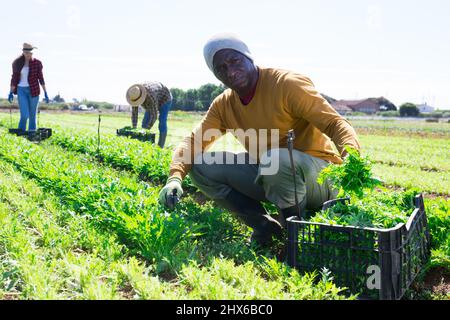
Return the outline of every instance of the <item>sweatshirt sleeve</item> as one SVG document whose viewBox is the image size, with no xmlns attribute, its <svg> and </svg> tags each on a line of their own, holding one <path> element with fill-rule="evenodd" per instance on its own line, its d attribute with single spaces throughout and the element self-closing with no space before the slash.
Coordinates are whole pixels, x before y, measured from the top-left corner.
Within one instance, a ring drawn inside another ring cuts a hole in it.
<svg viewBox="0 0 450 320">
<path fill-rule="evenodd" d="M 290 75 L 285 81 L 285 94 L 287 107 L 294 116 L 305 119 L 329 137 L 333 141 L 341 156 L 345 150 L 343 146 L 348 145 L 358 150 L 361 148 L 355 130 L 347 120 L 337 113 L 337 112 L 320 94 L 315 88 L 313 83 L 309 78 L 299 75 Z"/>
<path fill-rule="evenodd" d="M 175 150 L 173 156 L 169 176 L 184 179 L 191 169 L 196 156 L 204 151 L 216 140 L 225 133 L 225 127 L 220 114 L 220 107 L 219 96 L 212 104 L 209 110 L 201 121 L 191 133 L 189 136 L 185 137 Z"/>
<path fill-rule="evenodd" d="M 45 85 L 45 83 L 43 75 L 43 66 L 41 62 L 39 62 L 38 74 L 38 78 L 41 85 Z"/>
<path fill-rule="evenodd" d="M 20 71 L 16 70 L 15 69 L 13 65 L 12 69 L 12 73 L 10 85 L 16 87 L 20 81 Z"/>
</svg>

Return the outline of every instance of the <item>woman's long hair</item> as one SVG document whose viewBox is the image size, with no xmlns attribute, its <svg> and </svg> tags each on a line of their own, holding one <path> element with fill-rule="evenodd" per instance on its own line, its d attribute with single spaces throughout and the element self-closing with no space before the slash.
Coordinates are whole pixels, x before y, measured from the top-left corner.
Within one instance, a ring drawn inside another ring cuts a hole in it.
<svg viewBox="0 0 450 320">
<path fill-rule="evenodd" d="M 12 66 L 14 71 L 16 71 L 20 72 L 25 64 L 25 57 L 22 53 L 22 55 L 16 58 L 13 62 Z"/>
</svg>

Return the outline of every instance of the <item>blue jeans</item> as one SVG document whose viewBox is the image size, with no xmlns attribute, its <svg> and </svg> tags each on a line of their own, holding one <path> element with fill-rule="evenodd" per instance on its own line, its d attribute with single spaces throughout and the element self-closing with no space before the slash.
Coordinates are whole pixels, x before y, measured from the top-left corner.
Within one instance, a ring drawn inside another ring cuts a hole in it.
<svg viewBox="0 0 450 320">
<path fill-rule="evenodd" d="M 172 100 L 170 100 L 160 108 L 159 113 L 159 130 L 160 134 L 163 133 L 167 133 L 167 122 L 168 114 L 172 106 Z M 150 113 L 146 111 L 142 122 L 142 127 L 147 127 L 148 124 L 150 120 Z"/>
<path fill-rule="evenodd" d="M 22 87 L 18 86 L 17 89 L 18 100 L 19 104 L 20 114 L 19 129 L 26 131 L 27 121 L 29 118 L 29 131 L 36 131 L 37 127 L 37 121 L 36 117 L 39 101 L 39 96 L 33 97 L 31 95 L 31 91 L 29 87 Z"/>
</svg>

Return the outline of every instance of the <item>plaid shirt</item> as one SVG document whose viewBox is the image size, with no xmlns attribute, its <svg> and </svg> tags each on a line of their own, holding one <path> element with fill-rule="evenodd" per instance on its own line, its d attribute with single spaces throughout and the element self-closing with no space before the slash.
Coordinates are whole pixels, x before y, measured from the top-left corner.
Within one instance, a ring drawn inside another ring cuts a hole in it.
<svg viewBox="0 0 450 320">
<path fill-rule="evenodd" d="M 155 108 L 160 109 L 162 105 L 166 104 L 168 101 L 172 100 L 172 96 L 170 90 L 160 82 L 147 82 L 143 84 L 147 91 L 147 96 L 145 101 L 142 105 L 143 108 L 148 109 Z"/>
<path fill-rule="evenodd" d="M 35 97 L 40 95 L 40 88 L 39 84 L 46 85 L 44 80 L 42 71 L 43 67 L 42 62 L 36 59 L 29 60 L 29 70 L 28 81 L 31 93 L 31 96 Z M 13 72 L 11 82 L 11 86 L 15 86 L 14 94 L 17 94 L 17 86 L 20 81 L 21 73 L 21 68 L 14 69 L 13 66 Z"/>
<path fill-rule="evenodd" d="M 168 102 L 172 100 L 172 96 L 170 90 L 160 82 L 147 82 L 142 84 L 147 91 L 146 99 L 142 105 L 145 110 L 149 112 L 150 118 L 149 124 L 148 125 L 150 129 L 156 121 L 159 109 Z"/>
</svg>

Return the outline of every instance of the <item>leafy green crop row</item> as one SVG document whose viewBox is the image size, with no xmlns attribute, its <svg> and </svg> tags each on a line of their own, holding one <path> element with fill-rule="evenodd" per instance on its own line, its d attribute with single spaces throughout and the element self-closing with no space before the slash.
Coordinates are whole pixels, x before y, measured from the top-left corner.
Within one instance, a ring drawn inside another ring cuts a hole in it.
<svg viewBox="0 0 450 320">
<path fill-rule="evenodd" d="M 327 280 L 320 284 L 313 284 L 314 275 L 299 275 L 296 271 L 288 269 L 271 280 L 267 280 L 271 272 L 275 272 L 274 268 L 282 268 L 281 264 L 272 259 L 260 260 L 240 242 L 234 240 L 235 226 L 223 217 L 223 213 L 209 206 L 200 207 L 192 202 L 187 201 L 176 211 L 169 215 L 157 205 L 156 189 L 143 182 L 138 182 L 135 177 L 93 164 L 91 158 L 67 152 L 57 147 L 35 145 L 23 139 L 10 135 L 3 135 L 0 144 L 0 158 L 12 164 L 25 175 L 36 181 L 42 188 L 55 194 L 68 208 L 78 215 L 84 217 L 103 232 L 115 234 L 133 255 L 146 258 L 160 275 L 163 271 L 175 271 L 178 283 L 183 286 L 183 296 L 201 297 L 193 293 L 201 293 L 202 298 L 222 297 L 255 298 L 339 298 L 339 290 Z M 203 281 L 195 282 L 195 278 L 213 277 L 212 286 L 205 289 Z M 225 259 L 211 259 L 215 256 L 220 256 L 220 251 L 234 260 L 229 262 Z M 140 287 L 146 287 L 146 283 L 136 283 L 129 279 L 135 291 Z M 211 242 L 219 239 L 219 235 L 213 234 L 217 228 L 222 241 Z M 189 260 L 199 261 L 200 265 L 189 263 Z M 239 281 L 249 283 L 249 287 L 242 286 Z M 159 287 L 158 283 L 154 281 L 147 284 Z M 220 286 L 219 283 L 229 283 L 229 287 Z M 173 287 L 162 290 L 168 294 Z M 236 264 L 244 263 L 245 267 Z M 297 291 L 301 286 L 302 292 Z"/>
<path fill-rule="evenodd" d="M 392 192 L 386 191 L 373 193 L 361 201 L 353 197 L 351 206 L 337 206 L 315 216 L 312 221 L 334 224 L 387 228 L 392 227 L 399 223 L 406 222 L 414 208 L 412 199 L 420 190 L 410 185 L 411 190 L 404 192 Z M 151 156 L 154 152 L 166 152 L 165 172 L 167 172 L 170 157 L 167 151 L 140 142 L 114 137 L 104 137 L 100 153 L 104 159 L 118 167 L 123 167 L 138 173 L 142 176 L 143 169 L 153 172 L 148 169 L 159 165 Z M 336 166 L 334 172 L 328 171 L 330 175 L 341 176 L 335 182 L 340 185 L 344 184 L 347 192 L 351 190 L 356 191 L 359 187 L 370 188 L 378 184 L 377 180 L 373 176 L 370 162 L 367 158 L 363 161 L 358 157 L 354 155 L 348 158 L 348 166 Z M 82 134 L 73 132 L 64 132 L 55 136 L 51 142 L 72 150 L 93 154 L 97 152 L 94 139 Z M 435 220 L 436 224 L 430 223 L 432 235 L 445 224 L 443 219 Z M 427 199 L 428 216 L 433 218 L 436 206 L 432 206 L 433 202 Z M 435 249 L 445 243 L 445 239 L 436 242 Z M 361 172 L 360 180 L 354 180 L 355 172 Z M 449 207 L 448 203 L 444 199 L 443 204 L 447 211 Z M 135 159 L 129 161 L 123 166 L 123 159 Z M 326 178 L 328 173 L 324 172 L 322 179 Z M 163 172 L 163 178 L 155 180 L 160 181 L 166 179 Z M 122 153 L 122 158 L 117 156 Z M 363 195 L 360 190 L 359 196 Z M 142 161 L 146 165 L 141 165 Z M 364 186 L 363 181 L 366 181 Z"/>
<path fill-rule="evenodd" d="M 309 298 L 320 299 L 340 298 L 338 289 L 330 283 L 324 274 L 321 281 L 315 284 L 315 273 L 302 276 L 269 258 L 259 271 L 250 261 L 239 266 L 229 259 L 213 259 L 209 266 L 203 268 L 194 262 L 187 264 L 180 270 L 177 282 L 166 282 L 152 274 L 152 267 L 139 262 L 136 258 L 128 256 L 125 246 L 117 244 L 114 233 L 100 232 L 82 216 L 74 214 L 60 206 L 56 197 L 43 191 L 31 180 L 25 180 L 11 165 L 0 160 L 0 299 L 202 299 L 305 299 Z"/>
<path fill-rule="evenodd" d="M 374 164 L 373 168 L 373 172 L 382 179 L 385 185 L 409 189 L 414 188 L 420 189 L 423 192 L 449 197 L 450 193 L 450 172 L 425 172 L 421 169 L 409 167 L 400 167 L 381 164 Z"/>
<path fill-rule="evenodd" d="M 360 136 L 363 144 L 363 153 L 368 155 L 376 162 L 374 166 L 374 173 L 384 181 L 386 185 L 405 188 L 418 188 L 422 191 L 442 195 L 450 195 L 450 174 L 448 170 L 448 166 L 445 161 L 449 152 L 448 143 L 443 139 L 423 139 L 419 138 L 409 139 L 398 137 L 391 137 L 387 139 L 382 136 Z M 127 149 L 119 147 L 128 139 L 116 137 L 111 134 L 116 128 L 124 125 L 124 118 L 120 116 L 105 116 L 102 129 L 102 154 L 107 158 L 109 153 L 111 158 L 110 164 L 125 167 L 138 173 L 142 172 L 142 178 L 151 181 L 164 181 L 167 176 L 170 159 L 170 151 L 165 150 L 156 171 L 145 168 L 143 164 L 139 162 L 134 154 L 139 153 L 141 148 L 147 148 L 136 145 Z M 92 155 L 95 154 L 97 146 L 96 141 L 96 117 L 92 115 L 63 115 L 45 114 L 46 124 L 55 128 L 55 143 L 62 139 L 62 145 L 70 146 L 68 140 L 73 133 L 76 142 L 75 144 L 80 152 L 88 152 Z M 173 130 L 169 130 L 169 136 L 175 143 L 182 139 L 182 134 L 187 134 L 189 130 L 185 128 L 182 133 L 177 133 L 179 124 L 172 124 Z M 0 114 L 0 125 L 7 127 L 9 123 L 8 116 Z M 193 126 L 196 118 L 188 119 Z M 189 181 L 183 181 L 185 188 L 189 185 Z M 114 151 L 114 143 L 121 152 Z M 216 147 L 220 150 L 221 146 L 214 146 L 212 150 Z M 60 123 L 64 123 L 64 127 L 60 127 Z M 82 129 L 75 132 L 74 128 Z M 225 146 L 230 148 L 230 143 Z M 79 127 L 81 121 L 83 126 Z"/>
<path fill-rule="evenodd" d="M 155 183 L 163 183 L 167 178 L 172 152 L 169 150 L 156 148 L 147 143 L 132 140 L 104 134 L 101 139 L 100 158 L 106 163 L 118 168 L 122 168 L 136 173 L 143 179 Z M 383 164 L 375 163 L 373 166 L 373 171 L 376 176 L 380 177 L 386 185 L 391 186 L 407 188 L 416 188 L 423 192 L 435 193 L 446 195 L 450 194 L 450 177 L 448 171 L 442 172 L 426 172 L 416 166 L 393 166 L 389 164 Z M 59 145 L 69 150 L 95 155 L 97 154 L 97 142 L 96 137 L 88 134 L 65 129 L 66 130 L 60 130 L 50 139 L 50 143 Z M 423 166 L 432 166 L 431 162 L 427 163 L 422 162 L 413 155 L 410 161 L 417 163 L 423 163 Z M 189 188 L 191 184 L 188 177 L 183 182 L 184 187 Z M 372 152 L 367 152 L 370 157 Z"/>
<path fill-rule="evenodd" d="M 360 141 L 363 147 L 363 153 L 368 156 L 373 161 L 381 164 L 385 164 L 393 166 L 403 166 L 420 169 L 426 171 L 448 172 L 450 169 L 450 164 L 448 160 L 450 157 L 450 139 L 413 139 L 405 137 L 393 137 L 387 138 L 380 136 L 372 136 L 361 136 Z"/>
<path fill-rule="evenodd" d="M 166 149 L 157 148 L 148 143 L 142 143 L 136 140 L 113 136 L 102 136 L 99 150 L 96 136 L 85 134 L 80 134 L 70 130 L 63 130 L 51 137 L 51 143 L 65 148 L 69 150 L 84 153 L 95 156 L 100 160 L 117 168 L 126 169 L 138 174 L 141 178 L 155 184 L 160 184 L 166 182 L 171 158 L 171 152 Z"/>
<path fill-rule="evenodd" d="M 61 299 L 119 299 L 120 291 L 125 287 L 120 285 L 114 286 L 112 280 L 118 269 L 127 267 L 126 248 L 116 242 L 116 234 L 100 232 L 81 215 L 75 215 L 69 210 L 63 208 L 56 197 L 44 192 L 31 180 L 26 179 L 16 172 L 11 164 L 0 161 L 0 299 Z"/>
<path fill-rule="evenodd" d="M 174 257 L 181 257 L 185 251 L 183 247 L 187 240 L 197 236 L 198 227 L 194 222 L 187 226 L 182 216 L 186 214 L 186 207 L 181 209 L 169 215 L 160 208 L 156 199 L 157 189 L 144 182 L 136 182 L 131 175 L 119 174 L 113 170 L 108 168 L 99 167 L 80 156 L 49 147 L 43 148 L 32 144 L 23 139 L 5 134 L 0 145 L 0 157 L 12 163 L 28 176 L 39 180 L 39 184 L 46 189 L 54 192 L 73 210 L 88 217 L 118 234 L 123 242 L 150 261 L 171 262 Z"/>
<path fill-rule="evenodd" d="M 102 135 L 102 143 L 100 151 L 100 160 L 114 167 L 126 169 L 139 175 L 145 180 L 155 183 L 160 183 L 165 181 L 170 159 L 170 151 L 158 149 L 147 144 L 110 135 Z M 448 201 L 442 200 L 442 205 L 437 205 L 437 201 L 431 201 L 426 200 L 426 204 L 433 208 L 427 211 L 433 235 L 437 233 L 440 237 L 433 236 L 434 243 L 433 260 L 435 264 L 449 266 L 448 259 L 448 238 L 445 232 L 449 228 L 448 221 Z M 65 129 L 58 132 L 50 142 L 70 150 L 87 154 L 93 156 L 97 154 L 96 137 Z M 191 239 L 201 241 L 205 236 L 217 240 L 221 239 L 221 234 L 210 232 L 217 227 L 222 231 L 228 230 L 213 220 L 218 217 L 213 213 L 208 220 L 209 225 L 215 224 L 214 228 L 207 228 L 210 233 L 205 235 L 205 227 L 198 232 L 203 235 Z M 215 252 L 221 251 L 232 258 L 238 251 L 239 242 L 225 244 L 217 243 L 209 246 Z M 434 190 L 446 182 L 442 180 L 442 175 L 432 172 L 417 171 L 424 175 L 436 174 L 437 180 L 427 184 L 427 190 Z M 207 213 L 209 209 L 202 208 L 187 211 L 190 217 L 194 216 L 203 222 L 206 215 L 200 212 Z M 419 174 L 412 177 L 404 173 L 400 178 L 413 180 L 422 183 L 428 182 Z M 166 153 L 165 161 L 160 158 L 151 156 L 155 149 Z M 198 274 L 208 273 L 214 270 L 209 267 L 202 270 L 194 267 Z M 150 174 L 146 174 L 142 162 L 142 158 L 146 162 Z M 232 232 L 225 233 L 225 237 L 234 237 Z M 384 174 L 388 171 L 383 170 L 380 175 L 386 181 Z M 155 167 L 165 167 L 160 173 Z M 413 168 L 400 168 L 409 172 Z M 196 251 L 193 255 L 199 255 L 198 245 Z M 244 264 L 246 259 L 239 254 Z M 393 170 L 400 169 L 395 167 L 388 167 Z M 440 210 L 439 215 L 435 215 L 436 210 Z M 383 221 L 379 224 L 375 221 L 376 225 L 382 225 Z M 62 151 L 57 148 L 52 150 Z M 155 157 L 159 161 L 153 161 Z M 393 215 L 390 211 L 387 215 Z M 48 147 L 44 143 L 44 148 Z M 376 170 L 379 165 L 375 165 Z"/>
<path fill-rule="evenodd" d="M 351 124 L 357 131 L 368 132 L 375 134 L 385 134 L 391 136 L 404 136 L 408 137 L 414 134 L 418 136 L 431 137 L 429 136 L 448 138 L 450 134 L 448 124 L 444 122 L 436 123 L 428 123 L 422 120 L 413 121 L 397 119 L 393 120 L 378 120 L 374 119 L 368 120 L 350 119 Z"/>
<path fill-rule="evenodd" d="M 450 274 L 450 199 L 437 199 L 433 201 L 425 202 L 425 209 L 427 213 L 428 223 L 430 227 L 432 244 L 432 266 L 438 266 L 446 268 Z"/>
</svg>

